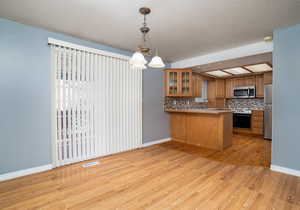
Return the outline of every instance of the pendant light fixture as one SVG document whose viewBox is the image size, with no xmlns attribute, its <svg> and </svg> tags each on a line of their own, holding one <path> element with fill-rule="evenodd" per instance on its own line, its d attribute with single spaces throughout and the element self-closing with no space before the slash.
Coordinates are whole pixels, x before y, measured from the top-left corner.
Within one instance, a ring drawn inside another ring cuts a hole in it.
<svg viewBox="0 0 300 210">
<path fill-rule="evenodd" d="M 151 46 L 148 46 L 147 40 L 147 38 L 150 45 L 150 40 L 148 36 L 147 36 L 150 29 L 147 25 L 146 20 L 146 16 L 151 13 L 151 12 L 150 8 L 143 7 L 138 11 L 144 16 L 144 20 L 143 25 L 140 29 L 142 33 L 142 43 L 139 45 L 137 50 L 133 55 L 130 60 L 130 64 L 134 66 L 135 67 L 144 69 L 148 68 L 146 66 L 147 62 L 144 56 L 151 56 Z M 162 60 L 158 55 L 156 49 L 156 54 L 152 59 L 148 66 L 154 68 L 161 68 L 165 67 L 165 65 Z"/>
</svg>

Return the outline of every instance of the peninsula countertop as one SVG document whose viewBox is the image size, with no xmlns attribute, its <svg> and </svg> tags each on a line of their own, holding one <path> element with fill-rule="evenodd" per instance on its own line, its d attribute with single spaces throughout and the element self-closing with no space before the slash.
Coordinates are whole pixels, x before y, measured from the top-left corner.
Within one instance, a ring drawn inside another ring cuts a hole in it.
<svg viewBox="0 0 300 210">
<path fill-rule="evenodd" d="M 184 109 L 180 110 L 170 109 L 166 109 L 165 112 L 178 113 L 197 113 L 202 114 L 200 113 L 207 114 L 217 114 L 232 113 L 232 111 L 228 109 L 223 109 L 211 108 L 207 108 L 205 109 Z"/>
</svg>

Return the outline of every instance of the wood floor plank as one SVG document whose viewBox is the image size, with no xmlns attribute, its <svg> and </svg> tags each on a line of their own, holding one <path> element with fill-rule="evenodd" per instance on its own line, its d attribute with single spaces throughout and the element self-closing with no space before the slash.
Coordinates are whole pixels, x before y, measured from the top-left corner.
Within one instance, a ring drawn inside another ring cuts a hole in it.
<svg viewBox="0 0 300 210">
<path fill-rule="evenodd" d="M 114 209 L 126 210 L 145 209 L 149 210 L 188 209 L 218 210 L 281 209 L 300 209 L 300 178 L 288 175 L 270 171 L 271 142 L 258 137 L 235 135 L 233 139 L 233 146 L 222 151 L 216 151 L 197 147 L 176 142 L 171 142 L 126 152 L 97 159 L 102 164 L 89 168 L 83 168 L 79 163 L 32 175 L 0 183 L 0 209 L 103 209 L 107 210 Z"/>
</svg>

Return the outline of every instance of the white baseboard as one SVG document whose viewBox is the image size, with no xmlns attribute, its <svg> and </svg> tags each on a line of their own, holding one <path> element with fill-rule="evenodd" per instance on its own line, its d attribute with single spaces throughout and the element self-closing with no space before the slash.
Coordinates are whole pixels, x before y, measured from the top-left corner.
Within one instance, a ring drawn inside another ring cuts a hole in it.
<svg viewBox="0 0 300 210">
<path fill-rule="evenodd" d="M 166 138 L 157 140 L 142 144 L 141 147 L 146 147 L 151 146 L 156 144 L 160 144 L 166 142 L 171 141 L 171 137 Z"/>
<path fill-rule="evenodd" d="M 16 171 L 15 172 L 11 172 L 4 174 L 0 174 L 0 182 L 24 176 L 28 175 L 45 171 L 49 170 L 53 168 L 52 164 L 48 164 L 50 165 L 46 165 L 32 168 Z"/>
<path fill-rule="evenodd" d="M 300 177 L 300 172 L 299 170 L 295 170 L 293 169 L 283 167 L 275 165 L 271 165 L 271 170 L 274 171 L 275 171 L 287 174 L 296 176 Z"/>
</svg>

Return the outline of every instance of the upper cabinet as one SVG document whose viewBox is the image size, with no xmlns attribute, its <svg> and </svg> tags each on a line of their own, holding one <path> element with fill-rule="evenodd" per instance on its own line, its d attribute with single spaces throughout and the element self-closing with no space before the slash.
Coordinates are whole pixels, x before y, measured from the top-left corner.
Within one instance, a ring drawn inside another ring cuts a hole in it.
<svg viewBox="0 0 300 210">
<path fill-rule="evenodd" d="M 201 97 L 202 80 L 201 76 L 192 72 L 192 69 L 166 69 L 165 72 L 165 90 L 166 96 L 177 97 Z"/>
<path fill-rule="evenodd" d="M 234 83 L 234 79 L 226 79 L 225 84 L 226 89 L 225 93 L 225 97 L 228 99 L 233 98 L 233 91 Z"/>
<path fill-rule="evenodd" d="M 225 80 L 221 79 L 216 79 L 216 84 L 215 82 L 216 88 L 216 98 L 225 98 Z"/>
<path fill-rule="evenodd" d="M 231 79 L 233 80 L 234 87 L 250 86 L 254 86 L 255 84 L 255 78 L 254 76 L 252 77 L 245 77 Z"/>
<path fill-rule="evenodd" d="M 165 72 L 165 82 L 166 96 L 178 96 L 180 91 L 180 86 L 179 88 L 180 80 L 179 82 L 180 77 L 179 76 L 180 72 L 179 71 L 167 70 Z"/>
<path fill-rule="evenodd" d="M 256 78 L 256 97 L 259 98 L 263 98 L 264 96 L 264 76 L 262 75 L 258 75 L 254 78 Z"/>
<path fill-rule="evenodd" d="M 217 80 L 212 80 L 208 81 L 208 107 L 217 108 L 224 108 L 225 106 L 225 80 L 221 79 L 215 79 Z"/>
<path fill-rule="evenodd" d="M 264 85 L 267 84 L 271 84 L 272 82 L 272 72 L 268 72 L 268 73 L 256 75 L 256 76 L 247 77 L 243 77 L 233 78 L 226 79 L 225 86 L 226 86 L 225 97 L 228 99 L 233 98 L 233 90 L 235 87 L 250 86 L 255 86 L 256 88 L 256 97 L 259 98 L 263 98 L 264 96 Z"/>
<path fill-rule="evenodd" d="M 192 71 L 190 70 L 182 70 L 184 71 L 180 71 L 179 78 L 180 83 L 179 88 L 180 86 L 180 92 L 181 96 L 192 96 L 193 92 L 192 85 Z"/>
<path fill-rule="evenodd" d="M 192 72 L 192 69 L 165 69 L 165 90 L 166 96 L 177 97 L 202 97 L 202 90 L 203 80 L 209 80 L 208 93 L 209 103 L 215 106 L 216 101 L 220 104 L 220 108 L 223 104 L 223 99 L 228 99 L 233 98 L 233 90 L 235 87 L 250 86 L 256 86 L 256 98 L 264 98 L 264 85 L 272 84 L 272 72 L 268 72 L 249 76 L 237 77 L 233 77 L 225 79 L 211 78 L 209 79 L 201 74 Z"/>
<path fill-rule="evenodd" d="M 273 80 L 272 72 L 266 72 L 268 73 L 264 73 L 264 83 L 265 85 L 272 84 L 272 78 Z"/>
<path fill-rule="evenodd" d="M 202 97 L 202 89 L 203 79 L 201 75 L 199 74 L 193 73 L 192 77 L 193 83 L 193 96 L 196 97 Z"/>
</svg>

